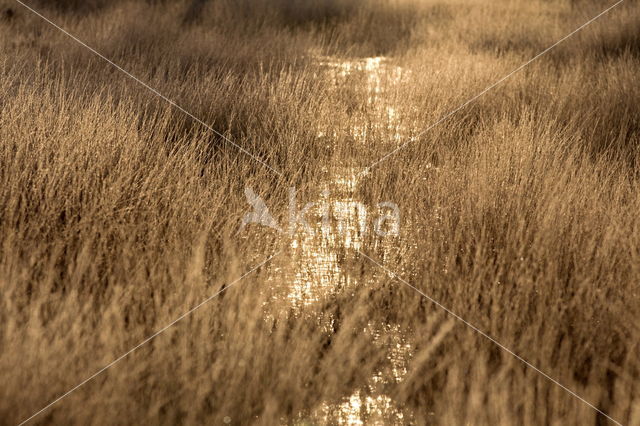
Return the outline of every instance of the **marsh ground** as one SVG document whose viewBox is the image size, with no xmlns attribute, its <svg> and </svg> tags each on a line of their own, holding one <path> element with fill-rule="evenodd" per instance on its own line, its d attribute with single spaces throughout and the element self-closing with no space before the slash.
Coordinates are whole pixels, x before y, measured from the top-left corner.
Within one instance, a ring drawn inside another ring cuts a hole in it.
<svg viewBox="0 0 640 426">
<path fill-rule="evenodd" d="M 331 0 L 312 2 L 273 0 L 211 0 L 195 8 L 187 1 L 33 1 L 28 4 L 270 166 L 265 166 L 158 97 L 14 1 L 0 3 L 0 288 L 0 419 L 9 425 L 21 422 L 211 295 L 225 291 L 30 421 L 42 424 L 250 424 L 606 424 L 610 420 L 418 293 L 432 298 L 622 424 L 640 424 L 640 246 L 639 135 L 640 5 L 628 0 L 437 126 L 430 125 L 609 6 L 601 1 Z M 294 186 L 298 203 L 329 207 L 331 222 L 323 228 L 318 210 L 309 211 L 311 227 L 282 232 L 254 224 L 238 230 L 247 210 L 246 187 L 260 195 L 280 223 L 286 223 L 289 191 Z M 401 214 L 399 235 L 380 236 L 370 230 L 383 201 L 397 203 Z M 367 168 L 402 145 L 398 152 Z"/>
</svg>

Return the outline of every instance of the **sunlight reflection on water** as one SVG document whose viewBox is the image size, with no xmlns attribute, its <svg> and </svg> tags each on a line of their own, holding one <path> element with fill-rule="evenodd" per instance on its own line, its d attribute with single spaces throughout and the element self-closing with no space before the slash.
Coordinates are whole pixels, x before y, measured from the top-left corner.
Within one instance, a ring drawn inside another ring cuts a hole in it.
<svg viewBox="0 0 640 426">
<path fill-rule="evenodd" d="M 353 112 L 354 121 L 350 123 L 349 131 L 355 142 L 364 144 L 369 142 L 375 133 L 384 135 L 384 139 L 389 142 L 399 143 L 413 138 L 408 129 L 403 125 L 398 107 L 389 103 L 388 89 L 399 84 L 408 75 L 408 71 L 398 66 L 391 65 L 386 57 L 373 57 L 347 61 L 342 61 L 336 58 L 317 56 L 317 62 L 324 75 L 328 76 L 330 82 L 339 88 L 344 87 L 350 78 L 359 78 L 357 85 L 366 92 L 366 112 Z M 320 130 L 317 137 L 337 137 L 335 133 L 329 134 L 324 130 Z"/>
<path fill-rule="evenodd" d="M 284 297 L 295 316 L 335 294 L 352 291 L 355 286 L 366 285 L 352 266 L 361 261 L 356 251 L 363 249 L 367 232 L 373 232 L 370 226 L 372 214 L 358 198 L 357 193 L 365 168 L 344 166 L 329 166 L 325 170 L 325 183 L 320 186 L 321 194 L 314 207 L 305 215 L 313 231 L 301 226 L 291 235 L 282 236 L 288 241 L 287 254 L 280 263 L 272 266 L 270 283 L 275 287 L 286 287 L 276 297 Z M 386 355 L 387 361 L 372 377 L 357 386 L 355 391 L 345 397 L 328 400 L 298 417 L 295 423 L 330 424 L 410 424 L 411 415 L 397 405 L 391 397 L 385 393 L 385 387 L 400 382 L 406 373 L 409 360 L 412 354 L 412 346 L 405 336 L 407 332 L 397 325 L 378 321 L 370 321 L 362 332 Z M 357 143 L 366 143 L 372 131 L 384 131 L 394 140 L 401 140 L 404 132 L 400 122 L 400 113 L 397 108 L 384 102 L 385 89 L 402 78 L 403 70 L 399 67 L 389 65 L 386 58 L 378 57 L 349 61 L 340 61 L 333 58 L 319 57 L 317 63 L 335 85 L 345 84 L 345 80 L 356 74 L 365 82 L 367 117 L 357 117 L 350 126 L 351 135 Z M 398 240 L 383 240 L 374 238 L 376 246 L 381 247 L 382 253 L 393 249 Z M 342 143 L 335 136 L 319 130 L 318 137 L 327 138 L 334 144 Z M 334 317 L 317 318 L 326 324 L 325 330 L 331 330 Z M 322 221 L 323 214 L 331 220 Z M 338 157 L 334 163 L 342 164 Z M 279 315 L 272 312 L 267 316 Z"/>
</svg>

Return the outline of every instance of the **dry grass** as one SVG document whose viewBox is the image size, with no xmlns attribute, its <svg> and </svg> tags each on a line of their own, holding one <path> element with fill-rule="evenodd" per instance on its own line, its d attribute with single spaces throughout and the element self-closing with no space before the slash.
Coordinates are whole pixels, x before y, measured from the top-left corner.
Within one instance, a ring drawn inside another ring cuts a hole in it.
<svg viewBox="0 0 640 426">
<path fill-rule="evenodd" d="M 406 136 L 417 136 L 416 142 L 371 170 L 356 195 L 368 204 L 387 199 L 399 203 L 403 216 L 402 236 L 383 243 L 369 234 L 362 249 L 418 288 L 492 336 L 623 424 L 640 424 L 640 191 L 639 3 L 629 1 L 446 122 L 422 135 L 419 131 L 606 7 L 595 1 L 494 2 L 389 0 L 301 2 L 254 0 L 208 2 L 195 14 L 184 1 L 33 1 L 47 16 L 280 171 L 279 177 L 160 100 L 12 1 L 2 0 L 0 27 L 0 321 L 0 417 L 2 423 L 16 424 L 272 254 L 288 246 L 287 237 L 265 232 L 236 234 L 246 207 L 243 190 L 247 185 L 264 195 L 274 212 L 285 212 L 287 187 L 296 186 L 304 198 L 314 200 L 328 164 L 365 166 L 396 147 L 395 130 L 379 125 L 361 74 L 336 83 L 316 63 L 315 55 L 348 58 L 385 55 L 404 71 L 401 80 L 385 79 L 381 102 L 395 107 Z M 388 354 L 398 328 L 413 350 L 403 379 L 378 388 L 405 416 L 384 418 L 386 422 L 428 424 L 606 424 L 604 417 L 468 328 L 359 255 L 341 253 L 342 268 L 360 284 L 297 312 L 279 295 L 295 263 L 285 254 L 256 272 L 32 421 L 46 424 L 221 423 L 226 415 L 234 424 L 339 423 L 340 414 L 317 417 L 318 407 L 339 402 L 365 386 L 374 374 L 394 368 Z M 354 143 L 353 124 L 368 123 L 366 144 Z M 330 145 L 317 131 L 336 136 Z"/>
</svg>

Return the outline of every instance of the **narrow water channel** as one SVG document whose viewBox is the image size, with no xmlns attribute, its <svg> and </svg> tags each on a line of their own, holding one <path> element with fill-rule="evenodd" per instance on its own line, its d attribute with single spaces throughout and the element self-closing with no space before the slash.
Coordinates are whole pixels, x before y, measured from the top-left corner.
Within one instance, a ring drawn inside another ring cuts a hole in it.
<svg viewBox="0 0 640 426">
<path fill-rule="evenodd" d="M 375 206 L 367 206 L 358 196 L 358 190 L 366 176 L 364 164 L 358 167 L 338 156 L 325 169 L 325 178 L 318 184 L 320 196 L 317 200 L 297 200 L 301 204 L 311 201 L 315 204 L 305 215 L 310 227 L 299 226 L 292 234 L 281 235 L 286 241 L 286 252 L 270 265 L 270 288 L 280 289 L 273 294 L 287 301 L 287 315 L 298 315 L 300 321 L 308 321 L 307 311 L 336 294 L 348 295 L 358 286 L 376 285 L 374 282 L 364 282 L 363 276 L 353 265 L 363 262 L 358 252 L 372 239 L 365 239 L 365 234 L 371 231 L 372 216 L 376 214 Z M 384 366 L 367 379 L 357 384 L 353 392 L 343 395 L 336 395 L 297 417 L 285 421 L 302 424 L 411 424 L 411 414 L 397 405 L 386 391 L 390 384 L 402 381 L 412 354 L 412 344 L 407 337 L 407 330 L 393 323 L 372 319 L 359 332 L 386 354 Z M 317 59 L 319 72 L 327 73 L 331 82 L 339 89 L 354 77 L 365 85 L 366 97 L 366 115 L 355 111 L 349 127 L 350 138 L 340 138 L 318 130 L 317 137 L 335 144 L 343 143 L 368 144 L 368 133 L 382 129 L 394 139 L 387 143 L 399 143 L 404 136 L 396 108 L 387 101 L 386 90 L 401 78 L 403 70 L 381 57 L 342 61 L 332 58 L 322 57 Z M 377 238 L 377 251 L 395 250 L 402 238 Z M 332 324 L 337 319 L 325 315 L 315 320 L 324 322 L 328 333 L 334 328 Z"/>
</svg>

